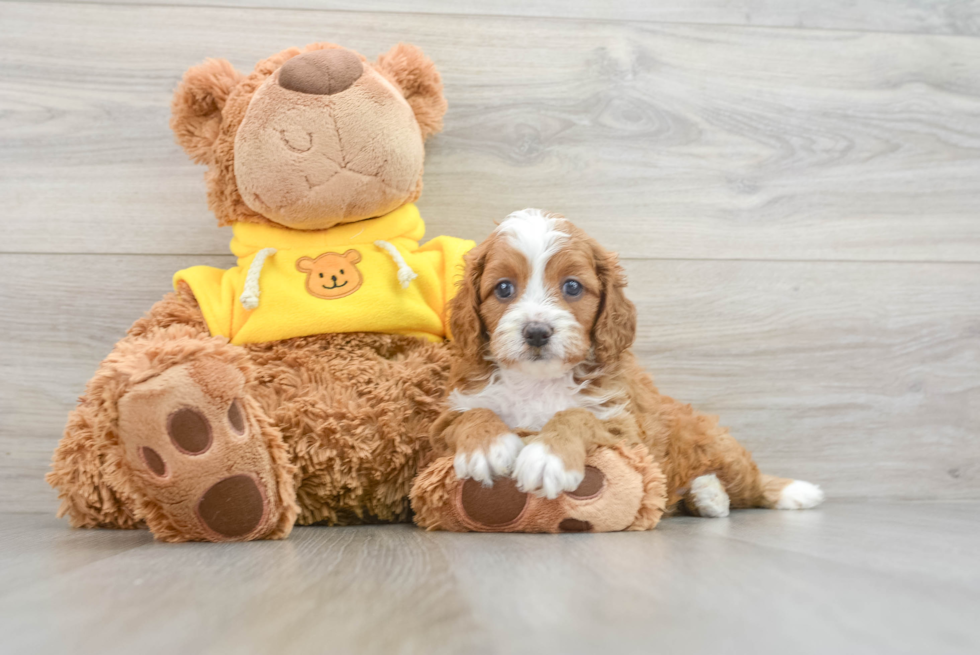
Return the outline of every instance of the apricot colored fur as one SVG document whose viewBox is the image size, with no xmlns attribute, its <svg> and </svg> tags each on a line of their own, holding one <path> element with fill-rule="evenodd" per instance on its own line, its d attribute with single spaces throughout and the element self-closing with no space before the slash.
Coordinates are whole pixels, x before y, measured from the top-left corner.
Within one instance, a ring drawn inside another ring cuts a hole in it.
<svg viewBox="0 0 980 655">
<path fill-rule="evenodd" d="M 715 473 L 728 493 L 732 508 L 775 507 L 781 491 L 791 480 L 761 474 L 751 456 L 714 417 L 698 413 L 689 405 L 680 403 L 658 391 L 650 375 L 638 363 L 631 349 L 636 330 L 636 310 L 625 294 L 626 278 L 615 254 L 607 251 L 574 225 L 564 225 L 570 236 L 563 249 L 591 253 L 591 262 L 602 289 L 597 309 L 586 325 L 592 343 L 588 357 L 575 365 L 576 381 L 591 380 L 590 388 L 597 394 L 610 393 L 610 404 L 625 404 L 625 413 L 613 420 L 601 421 L 584 409 L 561 411 L 538 435 L 526 440 L 542 439 L 565 463 L 567 470 L 581 470 L 586 449 L 598 444 L 608 445 L 613 437 L 646 446 L 665 478 L 662 510 L 675 511 L 688 493 L 690 482 L 702 475 Z M 494 366 L 489 350 L 489 339 L 502 313 L 497 307 L 485 308 L 486 290 L 494 288 L 495 280 L 484 279 L 486 262 L 494 248 L 509 248 L 497 232 L 468 254 L 466 275 L 451 305 L 451 327 L 454 338 L 450 388 L 473 392 L 485 385 Z M 440 444 L 438 430 L 452 427 L 452 422 L 471 413 L 450 412 L 437 423 L 435 443 Z M 650 528 L 656 522 L 638 518 L 638 529 Z M 696 513 L 692 502 L 686 508 Z M 482 416 L 486 422 L 497 418 Z M 461 442 L 463 452 L 469 444 Z"/>
</svg>

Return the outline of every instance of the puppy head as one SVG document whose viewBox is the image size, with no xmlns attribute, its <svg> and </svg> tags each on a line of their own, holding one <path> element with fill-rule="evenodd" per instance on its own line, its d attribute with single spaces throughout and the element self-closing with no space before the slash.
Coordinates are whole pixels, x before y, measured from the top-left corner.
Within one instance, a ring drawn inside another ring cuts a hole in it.
<svg viewBox="0 0 980 655">
<path fill-rule="evenodd" d="M 615 255 L 606 251 L 594 240 L 562 217 L 530 208 L 510 215 L 487 240 L 468 254 L 465 280 L 451 307 L 451 330 L 461 352 L 475 366 L 485 368 L 492 364 L 538 378 L 559 377 L 583 363 L 603 366 L 613 362 L 631 345 L 635 334 L 635 308 L 624 295 L 625 278 Z"/>
</svg>

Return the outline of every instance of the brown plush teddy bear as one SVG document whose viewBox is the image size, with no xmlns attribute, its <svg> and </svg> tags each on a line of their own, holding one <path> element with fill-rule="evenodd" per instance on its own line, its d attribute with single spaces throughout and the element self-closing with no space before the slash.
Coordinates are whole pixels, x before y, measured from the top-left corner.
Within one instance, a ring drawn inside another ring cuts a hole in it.
<svg viewBox="0 0 980 655">
<path fill-rule="evenodd" d="M 244 76 L 223 60 L 210 60 L 189 70 L 174 95 L 172 126 L 178 141 L 196 162 L 206 164 L 209 204 L 220 225 L 234 228 L 231 249 L 239 263 L 228 271 L 199 265 L 176 273 L 173 291 L 136 322 L 101 365 L 71 416 L 48 477 L 62 499 L 60 512 L 78 527 L 149 528 L 163 541 L 225 541 L 285 537 L 294 524 L 344 524 L 410 520 L 409 492 L 419 469 L 431 460 L 428 432 L 444 408 L 449 361 L 445 311 L 471 242 L 441 236 L 419 247 L 425 228 L 413 203 L 421 193 L 425 138 L 439 130 L 446 105 L 438 72 L 416 47 L 400 44 L 374 62 L 336 45 L 320 43 L 275 54 Z M 432 493 L 420 500 L 429 509 L 440 507 L 440 487 L 459 483 L 436 465 L 426 478 Z M 611 525 L 596 519 L 597 529 L 623 529 L 632 519 Z M 464 523 L 454 529 L 482 529 Z"/>
</svg>

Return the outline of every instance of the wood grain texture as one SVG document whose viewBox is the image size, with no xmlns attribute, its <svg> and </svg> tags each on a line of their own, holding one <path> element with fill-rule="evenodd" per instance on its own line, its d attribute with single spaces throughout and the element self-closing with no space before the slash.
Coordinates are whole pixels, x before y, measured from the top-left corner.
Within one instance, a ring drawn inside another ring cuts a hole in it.
<svg viewBox="0 0 980 655">
<path fill-rule="evenodd" d="M 820 483 L 835 498 L 976 498 L 980 496 L 980 265 L 705 261 L 627 261 L 631 296 L 639 307 L 640 327 L 636 349 L 664 392 L 721 418 L 752 451 L 765 471 Z M 0 331 L 5 352 L 0 379 L 0 508 L 9 511 L 52 510 L 55 498 L 42 479 L 70 408 L 97 366 L 126 328 L 168 289 L 173 271 L 194 264 L 231 265 L 231 258 L 184 256 L 7 255 L 0 257 Z"/>
<path fill-rule="evenodd" d="M 167 128 L 169 96 L 184 69 L 208 56 L 225 56 L 244 71 L 272 52 L 319 38 L 336 41 L 372 56 L 405 39 L 421 45 L 443 70 L 450 106 L 445 132 L 430 142 L 422 207 L 430 232 L 482 238 L 495 220 L 524 205 L 541 206 L 564 213 L 629 257 L 749 259 L 980 261 L 980 39 L 944 36 L 475 16 L 160 6 L 73 5 L 1 2 L 0 30 L 0 193 L 5 205 L 3 252 L 113 252 L 221 254 L 228 238 L 215 230 L 205 205 L 202 172 L 180 152 Z"/>
<path fill-rule="evenodd" d="M 615 2 L 599 2 L 595 0 L 493 0 L 465 3 L 454 0 L 414 0 L 410 4 L 400 0 L 209 0 L 208 5 L 236 7 L 369 11 L 587 19 L 750 26 L 973 35 L 980 35 L 980 2 L 973 0 L 685 0 L 619 0 Z M 192 0 L 103 0 L 103 3 L 193 5 Z"/>
<path fill-rule="evenodd" d="M 980 648 L 978 567 L 974 548 L 980 529 L 965 517 L 980 511 L 973 503 L 834 504 L 809 512 L 739 511 L 727 519 L 668 518 L 653 532 L 594 535 L 483 535 L 422 532 L 409 526 L 296 529 L 287 541 L 238 544 L 158 544 L 144 531 L 73 531 L 47 515 L 0 516 L 0 624 L 5 652 L 32 653 L 286 653 L 566 654 L 680 652 L 693 655 L 749 652 L 761 654 L 974 653 Z"/>
</svg>

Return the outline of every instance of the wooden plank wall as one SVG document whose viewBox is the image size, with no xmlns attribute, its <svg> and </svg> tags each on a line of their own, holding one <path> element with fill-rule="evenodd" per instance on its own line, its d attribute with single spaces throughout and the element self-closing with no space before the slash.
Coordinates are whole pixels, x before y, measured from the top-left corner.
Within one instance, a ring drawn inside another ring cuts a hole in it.
<svg viewBox="0 0 980 655">
<path fill-rule="evenodd" d="M 637 349 L 665 392 L 721 415 L 767 470 L 820 482 L 835 498 L 980 498 L 980 33 L 980 2 L 948 0 L 607 2 L 546 0 L 485 2 L 366 0 L 355 2 L 222 0 L 205 7 L 176 2 L 0 3 L 0 511 L 51 511 L 56 501 L 42 479 L 70 406 L 97 365 L 130 323 L 167 290 L 173 270 L 196 263 L 227 264 L 227 238 L 206 209 L 202 172 L 177 148 L 167 127 L 170 94 L 184 69 L 208 56 L 223 56 L 243 70 L 282 48 L 320 40 L 335 41 L 373 57 L 402 39 L 419 44 L 443 71 L 450 108 L 444 132 L 429 142 L 422 210 L 430 231 L 480 239 L 510 210 L 537 205 L 564 213 L 623 255 L 642 322 Z"/>
</svg>

